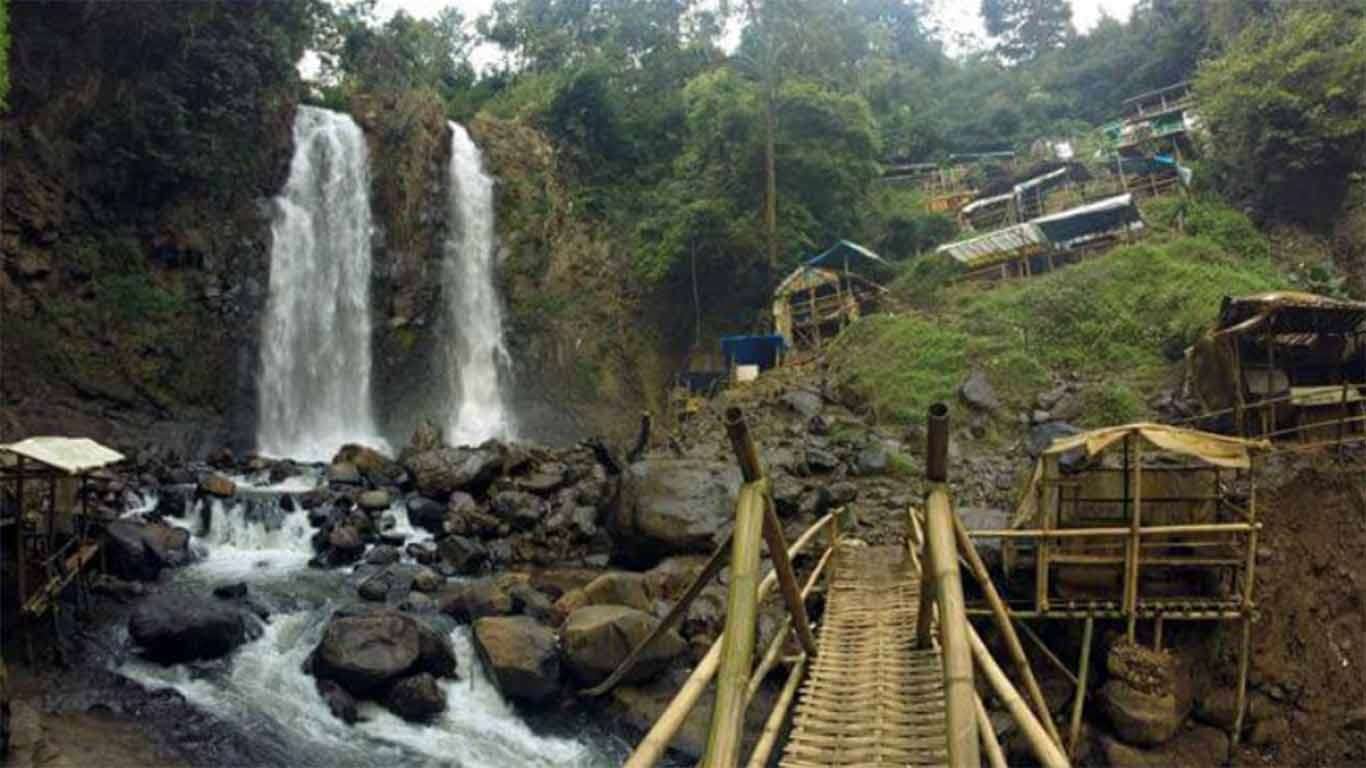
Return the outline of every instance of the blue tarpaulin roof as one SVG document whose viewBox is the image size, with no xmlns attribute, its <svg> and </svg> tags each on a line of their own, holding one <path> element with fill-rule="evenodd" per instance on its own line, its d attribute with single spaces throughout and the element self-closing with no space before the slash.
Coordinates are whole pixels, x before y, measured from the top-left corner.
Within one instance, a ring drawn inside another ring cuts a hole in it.
<svg viewBox="0 0 1366 768">
<path fill-rule="evenodd" d="M 728 365 L 758 365 L 761 371 L 775 367 L 778 363 L 780 353 L 785 347 L 784 338 L 780 335 L 756 335 L 752 336 L 729 336 L 720 338 L 721 349 Z"/>
</svg>

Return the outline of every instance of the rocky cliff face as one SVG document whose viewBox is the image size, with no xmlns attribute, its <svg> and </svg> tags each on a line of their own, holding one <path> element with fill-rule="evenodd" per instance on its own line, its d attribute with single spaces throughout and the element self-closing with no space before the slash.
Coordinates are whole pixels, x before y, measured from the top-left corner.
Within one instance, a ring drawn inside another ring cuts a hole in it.
<svg viewBox="0 0 1366 768">
<path fill-rule="evenodd" d="M 264 302 L 268 275 L 269 199 L 287 173 L 297 78 L 293 65 L 302 49 L 288 14 L 297 3 L 236 8 L 208 5 L 116 7 L 94 2 L 71 4 L 58 14 L 40 4 L 13 5 L 13 107 L 0 133 L 5 158 L 0 295 L 3 299 L 3 376 L 0 382 L 0 430 L 5 438 L 34 433 L 80 433 L 127 446 L 149 439 L 183 453 L 198 453 L 214 443 L 246 443 L 254 429 L 257 318 Z M 284 33 L 267 45 L 258 37 L 266 25 Z"/>
</svg>

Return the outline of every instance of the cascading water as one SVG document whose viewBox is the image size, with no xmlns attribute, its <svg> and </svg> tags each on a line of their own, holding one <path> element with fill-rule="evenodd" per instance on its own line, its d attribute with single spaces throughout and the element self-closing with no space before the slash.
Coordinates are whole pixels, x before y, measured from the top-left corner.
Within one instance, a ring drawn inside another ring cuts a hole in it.
<svg viewBox="0 0 1366 768">
<path fill-rule="evenodd" d="M 446 298 L 446 333 L 452 341 L 445 348 L 448 403 L 446 437 L 451 444 L 477 444 L 492 437 L 511 438 L 514 427 L 499 384 L 499 368 L 508 361 L 503 335 L 502 312 L 493 282 L 494 239 L 493 181 L 484 171 L 480 151 L 463 127 L 451 122 L 452 140 L 449 174 L 449 218 L 451 233 L 444 244 L 443 291 Z"/>
<path fill-rule="evenodd" d="M 269 291 L 260 356 L 258 448 L 263 454 L 324 461 L 345 441 L 385 447 L 377 436 L 370 395 L 371 353 L 369 302 L 371 262 L 370 180 L 365 139 L 358 125 L 344 114 L 311 107 L 299 107 L 293 130 L 295 148 L 285 189 L 275 200 Z"/>
<path fill-rule="evenodd" d="M 191 663 L 166 667 L 133 657 L 123 660 L 117 671 L 151 689 L 174 688 L 199 709 L 209 712 L 250 742 L 252 753 L 242 758 L 253 764 L 291 766 L 367 766 L 377 768 L 450 766 L 499 768 L 569 766 L 603 768 L 620 762 L 619 749 L 606 734 L 588 735 L 552 721 L 534 728 L 500 695 L 475 653 L 469 626 L 456 626 L 438 614 L 432 621 L 444 621 L 456 654 L 459 679 L 439 682 L 447 702 L 446 711 L 430 724 L 407 723 L 374 703 L 361 703 L 361 722 L 349 727 L 332 715 L 303 664 L 318 643 L 334 609 L 355 599 L 349 573 L 308 568 L 313 530 L 303 511 L 282 503 L 282 487 L 257 485 L 241 476 L 236 500 L 201 500 L 171 522 L 190 529 L 199 561 L 174 573 L 172 588 L 183 587 L 205 596 L 214 586 L 247 581 L 253 601 L 270 609 L 260 636 L 235 651 L 226 662 Z M 388 510 L 396 519 L 395 531 L 411 541 L 431 537 L 410 527 L 401 501 Z M 317 475 L 295 478 L 289 492 L 297 493 Z"/>
</svg>

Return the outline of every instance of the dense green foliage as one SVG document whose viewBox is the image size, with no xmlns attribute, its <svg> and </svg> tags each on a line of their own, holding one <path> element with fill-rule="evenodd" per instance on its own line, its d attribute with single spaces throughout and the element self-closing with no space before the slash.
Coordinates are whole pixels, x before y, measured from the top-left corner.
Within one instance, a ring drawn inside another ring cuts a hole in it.
<svg viewBox="0 0 1366 768">
<path fill-rule="evenodd" d="M 1233 42 L 1226 54 L 1202 67 L 1197 83 L 1202 113 L 1210 127 L 1206 167 L 1215 177 L 1217 186 L 1234 199 L 1245 200 L 1265 211 L 1308 222 L 1322 221 L 1336 215 L 1352 171 L 1361 168 L 1366 141 L 1366 6 L 1333 11 L 1310 8 L 1296 10 L 1276 21 L 1261 21 L 1248 28 Z"/>
</svg>

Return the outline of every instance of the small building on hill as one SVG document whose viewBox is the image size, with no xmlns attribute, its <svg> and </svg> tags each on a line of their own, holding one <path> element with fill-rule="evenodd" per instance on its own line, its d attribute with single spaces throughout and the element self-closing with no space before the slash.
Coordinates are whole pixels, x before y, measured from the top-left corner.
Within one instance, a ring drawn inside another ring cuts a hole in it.
<svg viewBox="0 0 1366 768">
<path fill-rule="evenodd" d="M 1239 434 L 1308 441 L 1333 441 L 1363 431 L 1363 389 L 1366 385 L 1366 348 L 1362 347 L 1366 328 L 1366 303 L 1295 292 L 1283 291 L 1224 298 L 1217 321 L 1187 352 L 1187 387 L 1198 397 L 1212 424 Z"/>
<path fill-rule="evenodd" d="M 965 279 L 991 280 L 1033 276 L 1079 260 L 1088 254 L 1106 249 L 1119 239 L 1129 237 L 1144 226 L 1131 194 L 1110 198 L 1000 229 L 968 239 L 940 246 L 935 254 L 954 260 L 966 269 Z"/>
<path fill-rule="evenodd" d="M 780 283 L 773 295 L 772 309 L 775 332 L 783 338 L 787 346 L 794 349 L 817 349 L 835 336 L 850 322 L 871 310 L 886 291 L 878 282 L 878 277 L 891 273 L 890 265 L 878 255 L 858 244 L 842 240 L 828 250 L 799 266 Z"/>
</svg>

